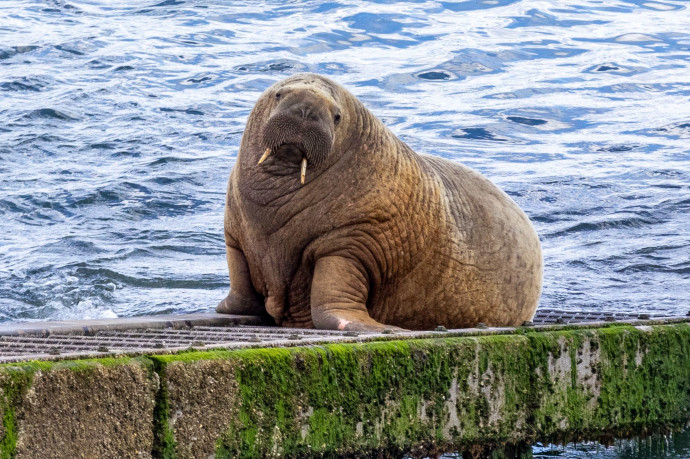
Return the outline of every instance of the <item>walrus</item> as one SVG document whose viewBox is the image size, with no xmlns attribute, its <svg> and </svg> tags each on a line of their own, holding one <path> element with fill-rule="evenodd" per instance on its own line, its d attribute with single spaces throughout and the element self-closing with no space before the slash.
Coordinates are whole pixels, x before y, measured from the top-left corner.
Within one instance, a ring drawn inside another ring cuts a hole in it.
<svg viewBox="0 0 690 459">
<path fill-rule="evenodd" d="M 354 96 L 338 83 L 317 74 L 297 74 L 273 85 L 263 93 L 250 113 L 228 184 L 224 220 L 226 250 L 231 290 L 215 309 L 221 313 L 263 315 L 281 326 L 362 331 L 397 329 L 468 328 L 483 323 L 489 326 L 516 326 L 533 317 L 541 291 L 542 257 L 539 239 L 529 219 L 505 193 L 474 170 L 439 157 L 417 154 L 397 137 Z"/>
</svg>

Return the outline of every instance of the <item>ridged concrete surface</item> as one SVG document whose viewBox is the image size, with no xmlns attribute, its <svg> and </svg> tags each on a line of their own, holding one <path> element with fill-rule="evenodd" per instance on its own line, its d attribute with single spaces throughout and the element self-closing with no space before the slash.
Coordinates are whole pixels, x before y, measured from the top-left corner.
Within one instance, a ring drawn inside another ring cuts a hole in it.
<svg viewBox="0 0 690 459">
<path fill-rule="evenodd" d="M 281 328 L 273 326 L 262 326 L 262 318 L 252 316 L 238 316 L 210 313 L 167 315 L 115 319 L 57 322 L 38 322 L 18 324 L 7 324 L 0 326 L 0 363 L 5 363 L 39 359 L 54 360 L 69 358 L 103 357 L 110 355 L 135 355 L 147 353 L 174 352 L 191 348 L 200 349 L 290 346 L 334 342 L 354 342 L 377 338 L 388 339 L 392 337 L 381 334 Z M 642 315 L 549 310 L 542 309 L 536 314 L 532 325 L 539 326 L 604 322 L 627 322 L 634 323 L 650 319 L 649 315 Z M 434 336 L 433 332 L 402 332 L 394 335 L 408 338 Z M 479 329 L 451 330 L 454 334 L 475 333 L 479 330 L 497 331 L 478 324 Z"/>
</svg>

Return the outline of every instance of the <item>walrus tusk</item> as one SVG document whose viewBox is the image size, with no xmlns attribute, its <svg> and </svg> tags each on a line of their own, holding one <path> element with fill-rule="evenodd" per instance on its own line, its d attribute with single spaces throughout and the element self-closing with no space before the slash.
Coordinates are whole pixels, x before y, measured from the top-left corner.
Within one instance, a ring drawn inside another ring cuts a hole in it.
<svg viewBox="0 0 690 459">
<path fill-rule="evenodd" d="M 305 157 L 303 157 L 301 164 L 301 184 L 304 184 L 305 182 L 306 171 L 307 165 L 307 158 Z"/>
<path fill-rule="evenodd" d="M 271 148 L 267 148 L 264 153 L 263 155 L 258 162 L 259 165 L 263 163 L 261 162 L 264 162 L 271 152 Z"/>
</svg>

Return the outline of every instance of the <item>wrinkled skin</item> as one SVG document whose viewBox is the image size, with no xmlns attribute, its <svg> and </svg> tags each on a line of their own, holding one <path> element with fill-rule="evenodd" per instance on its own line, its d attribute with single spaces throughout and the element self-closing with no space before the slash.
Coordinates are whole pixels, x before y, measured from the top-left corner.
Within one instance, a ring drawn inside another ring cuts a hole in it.
<svg viewBox="0 0 690 459">
<path fill-rule="evenodd" d="M 230 175 L 225 212 L 225 233 L 231 292 L 216 308 L 219 313 L 270 315 L 279 326 L 375 331 L 386 328 L 431 329 L 441 324 L 449 328 L 473 327 L 481 322 L 491 326 L 515 326 L 532 318 L 541 292 L 542 258 L 539 240 L 528 218 L 507 195 L 475 171 L 440 158 L 415 154 L 343 87 L 319 75 L 299 74 L 273 85 L 262 95 L 249 116 L 236 163 Z M 304 184 L 299 183 L 304 159 L 307 165 Z"/>
</svg>

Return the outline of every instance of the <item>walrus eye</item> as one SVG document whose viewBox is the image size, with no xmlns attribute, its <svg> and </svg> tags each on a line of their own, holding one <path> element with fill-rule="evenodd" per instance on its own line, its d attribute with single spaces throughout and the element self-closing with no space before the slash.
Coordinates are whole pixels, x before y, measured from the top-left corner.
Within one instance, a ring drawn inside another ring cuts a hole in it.
<svg viewBox="0 0 690 459">
<path fill-rule="evenodd" d="M 281 96 L 281 94 L 279 91 L 275 96 L 276 100 L 279 100 Z"/>
<path fill-rule="evenodd" d="M 340 114 L 336 114 L 334 117 L 334 123 L 336 126 L 340 122 L 341 116 Z"/>
</svg>

